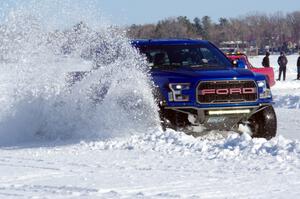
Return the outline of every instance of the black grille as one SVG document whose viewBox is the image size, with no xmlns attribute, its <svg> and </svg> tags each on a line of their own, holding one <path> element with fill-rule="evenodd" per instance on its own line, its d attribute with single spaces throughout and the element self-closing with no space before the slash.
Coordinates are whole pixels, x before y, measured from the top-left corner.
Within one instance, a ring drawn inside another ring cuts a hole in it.
<svg viewBox="0 0 300 199">
<path fill-rule="evenodd" d="M 253 81 L 238 81 L 232 80 L 234 81 L 218 81 L 200 82 L 197 89 L 198 89 L 197 95 L 199 104 L 200 103 L 231 103 L 248 102 L 252 102 L 257 100 L 257 87 L 255 82 Z M 251 89 L 255 90 L 255 93 L 245 93 L 247 92 L 238 93 L 234 92 L 230 94 L 219 94 L 213 93 L 207 94 L 203 94 L 203 90 L 209 89 L 213 90 L 224 89 L 224 90 L 228 89 L 228 90 L 233 88 L 242 89 Z"/>
</svg>

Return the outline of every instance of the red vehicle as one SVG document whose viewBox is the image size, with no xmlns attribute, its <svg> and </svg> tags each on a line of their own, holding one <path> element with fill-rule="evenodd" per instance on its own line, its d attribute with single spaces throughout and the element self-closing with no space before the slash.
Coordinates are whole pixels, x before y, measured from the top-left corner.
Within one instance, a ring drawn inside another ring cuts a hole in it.
<svg viewBox="0 0 300 199">
<path fill-rule="evenodd" d="M 227 57 L 232 61 L 240 61 L 244 62 L 246 68 L 247 68 L 252 71 L 256 73 L 258 73 L 266 75 L 268 81 L 270 86 L 276 85 L 275 84 L 274 71 L 272 67 L 263 67 L 259 68 L 255 67 L 249 62 L 248 58 L 245 54 L 241 53 L 235 53 L 233 54 L 227 54 Z"/>
</svg>

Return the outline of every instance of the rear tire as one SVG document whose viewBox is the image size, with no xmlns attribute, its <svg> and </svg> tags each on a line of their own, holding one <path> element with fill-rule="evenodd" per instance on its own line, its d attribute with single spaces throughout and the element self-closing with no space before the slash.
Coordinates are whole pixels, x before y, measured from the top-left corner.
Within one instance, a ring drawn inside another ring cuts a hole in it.
<svg viewBox="0 0 300 199">
<path fill-rule="evenodd" d="M 275 112 L 272 106 L 267 106 L 267 107 L 256 113 L 250 117 L 249 122 L 249 126 L 252 132 L 252 137 L 259 138 L 264 138 L 268 140 L 276 136 L 277 126 L 277 120 Z"/>
</svg>

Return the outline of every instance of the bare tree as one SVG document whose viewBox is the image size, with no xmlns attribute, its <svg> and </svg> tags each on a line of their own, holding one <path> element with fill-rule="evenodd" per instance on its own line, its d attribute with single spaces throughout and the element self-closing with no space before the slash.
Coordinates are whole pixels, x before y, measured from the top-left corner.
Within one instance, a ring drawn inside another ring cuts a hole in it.
<svg viewBox="0 0 300 199">
<path fill-rule="evenodd" d="M 198 17 L 194 18 L 192 22 L 185 16 L 174 17 L 165 19 L 160 21 L 156 24 L 136 25 L 129 26 L 128 35 L 132 38 L 201 38 L 213 41 L 214 43 L 218 44 L 224 41 L 244 41 L 259 48 L 264 48 L 268 46 L 273 49 L 287 50 L 291 44 L 298 44 L 298 48 L 300 45 L 300 11 L 296 11 L 296 12 L 285 14 L 278 12 L 269 15 L 262 13 L 256 12 L 234 18 L 220 18 L 218 22 L 213 22 L 209 16 Z"/>
</svg>

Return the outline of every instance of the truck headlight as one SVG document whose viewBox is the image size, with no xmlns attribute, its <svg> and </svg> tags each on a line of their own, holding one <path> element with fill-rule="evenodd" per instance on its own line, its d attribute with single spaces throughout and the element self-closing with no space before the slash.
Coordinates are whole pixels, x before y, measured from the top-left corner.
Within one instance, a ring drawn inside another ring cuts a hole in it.
<svg viewBox="0 0 300 199">
<path fill-rule="evenodd" d="M 257 81 L 258 87 L 265 88 L 266 88 L 266 81 L 264 80 L 260 81 Z"/>
<path fill-rule="evenodd" d="M 171 83 L 170 82 L 169 87 L 171 91 L 169 94 L 169 100 L 171 101 L 175 101 L 180 102 L 189 101 L 189 96 L 182 93 L 182 91 L 191 89 L 190 88 L 190 83 Z"/>
<path fill-rule="evenodd" d="M 257 81 L 257 83 L 259 90 L 260 94 L 259 92 L 259 97 L 263 99 L 267 98 L 271 98 L 272 96 L 270 88 L 269 89 L 265 80 L 260 80 L 262 81 Z"/>
</svg>

